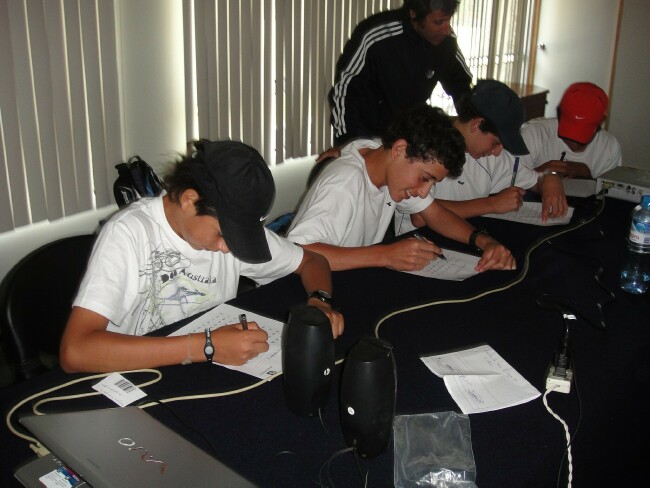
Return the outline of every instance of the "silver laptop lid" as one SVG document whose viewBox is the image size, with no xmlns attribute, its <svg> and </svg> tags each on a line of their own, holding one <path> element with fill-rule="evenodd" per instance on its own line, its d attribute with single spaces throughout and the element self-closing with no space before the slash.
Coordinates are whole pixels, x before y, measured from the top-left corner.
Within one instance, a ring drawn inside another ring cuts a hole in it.
<svg viewBox="0 0 650 488">
<path fill-rule="evenodd" d="M 20 423 L 31 431 L 44 445 L 64 463 L 73 469 L 95 488 L 162 487 L 206 487 L 251 488 L 253 484 L 137 407 L 126 407 L 22 417 Z"/>
</svg>

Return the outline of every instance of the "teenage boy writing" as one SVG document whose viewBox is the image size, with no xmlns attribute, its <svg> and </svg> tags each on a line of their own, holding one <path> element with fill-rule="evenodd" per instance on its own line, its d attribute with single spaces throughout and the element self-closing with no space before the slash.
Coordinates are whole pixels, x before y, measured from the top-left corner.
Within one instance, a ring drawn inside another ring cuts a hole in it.
<svg viewBox="0 0 650 488">
<path fill-rule="evenodd" d="M 211 359 L 203 352 L 207 342 L 207 333 L 178 337 L 146 337 L 145 334 L 220 304 L 235 297 L 240 275 L 248 276 L 262 285 L 290 273 L 299 274 L 309 297 L 308 303 L 322 310 L 330 320 L 334 338 L 343 332 L 343 317 L 333 310 L 327 298 L 332 293 L 331 276 L 327 261 L 323 257 L 294 245 L 264 228 L 264 221 L 273 202 L 275 189 L 270 170 L 257 151 L 239 142 L 223 141 L 202 144 L 193 156 L 181 160 L 166 179 L 167 192 L 158 197 L 139 200 L 118 213 L 103 227 L 95 246 L 62 339 L 60 359 L 63 369 L 69 372 L 100 372 L 137 369 Z M 255 322 L 249 322 L 247 331 L 239 324 L 226 325 L 211 332 L 211 340 L 214 347 L 214 361 L 226 364 L 238 365 L 268 350 L 267 335 Z"/>
</svg>

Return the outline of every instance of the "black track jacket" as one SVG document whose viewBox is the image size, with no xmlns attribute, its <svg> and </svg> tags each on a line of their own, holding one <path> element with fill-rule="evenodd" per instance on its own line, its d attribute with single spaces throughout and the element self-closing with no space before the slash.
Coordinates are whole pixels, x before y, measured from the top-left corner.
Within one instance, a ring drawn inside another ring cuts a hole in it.
<svg viewBox="0 0 650 488">
<path fill-rule="evenodd" d="M 358 24 L 337 63 L 335 82 L 329 94 L 331 110 L 331 120 L 336 144 L 341 145 L 352 138 L 380 136 L 394 115 L 405 109 L 428 100 L 439 80 L 444 89 L 456 102 L 460 95 L 470 92 L 471 75 L 454 37 L 449 37 L 438 46 L 431 45 L 413 29 L 405 9 L 401 8 L 372 15 Z"/>
</svg>

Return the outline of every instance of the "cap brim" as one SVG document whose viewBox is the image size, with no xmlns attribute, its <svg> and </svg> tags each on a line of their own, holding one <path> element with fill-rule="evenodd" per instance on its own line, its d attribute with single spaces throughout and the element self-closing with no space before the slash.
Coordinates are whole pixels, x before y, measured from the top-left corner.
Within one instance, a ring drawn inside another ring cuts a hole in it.
<svg viewBox="0 0 650 488">
<path fill-rule="evenodd" d="M 500 133 L 499 136 L 500 141 L 504 148 L 510 153 L 514 155 L 527 155 L 530 153 L 519 131 L 514 132 L 506 133 Z"/>
<path fill-rule="evenodd" d="M 583 122 L 579 123 L 563 120 L 558 125 L 558 136 L 561 138 L 566 138 L 581 144 L 586 144 L 590 142 L 596 131 L 597 126 L 591 126 Z"/>
<path fill-rule="evenodd" d="M 232 220 L 223 215 L 218 217 L 222 233 L 225 241 L 231 253 L 240 260 L 247 263 L 256 264 L 268 262 L 272 258 L 265 232 L 264 227 L 260 222 L 255 222 L 247 225 Z"/>
</svg>

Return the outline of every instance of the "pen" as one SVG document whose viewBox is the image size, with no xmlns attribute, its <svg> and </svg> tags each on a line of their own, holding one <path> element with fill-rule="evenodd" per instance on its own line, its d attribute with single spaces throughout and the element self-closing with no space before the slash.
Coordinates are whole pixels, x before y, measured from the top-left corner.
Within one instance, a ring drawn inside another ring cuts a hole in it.
<svg viewBox="0 0 650 488">
<path fill-rule="evenodd" d="M 564 150 L 561 154 L 560 161 L 564 161 L 566 154 L 566 153 Z"/>
<path fill-rule="evenodd" d="M 519 162 L 520 157 L 519 159 L 518 155 L 515 159 L 513 170 L 513 173 L 510 186 L 514 186 L 518 170 Z"/>
<path fill-rule="evenodd" d="M 240 314 L 239 319 L 243 330 L 248 330 L 247 319 L 246 314 Z"/>
<path fill-rule="evenodd" d="M 427 239 L 426 239 L 418 233 L 416 232 L 412 234 L 417 240 L 427 242 Z M 443 255 L 445 254 L 439 253 L 441 254 L 433 253 L 436 254 L 440 259 L 447 260 L 446 256 Z"/>
</svg>

